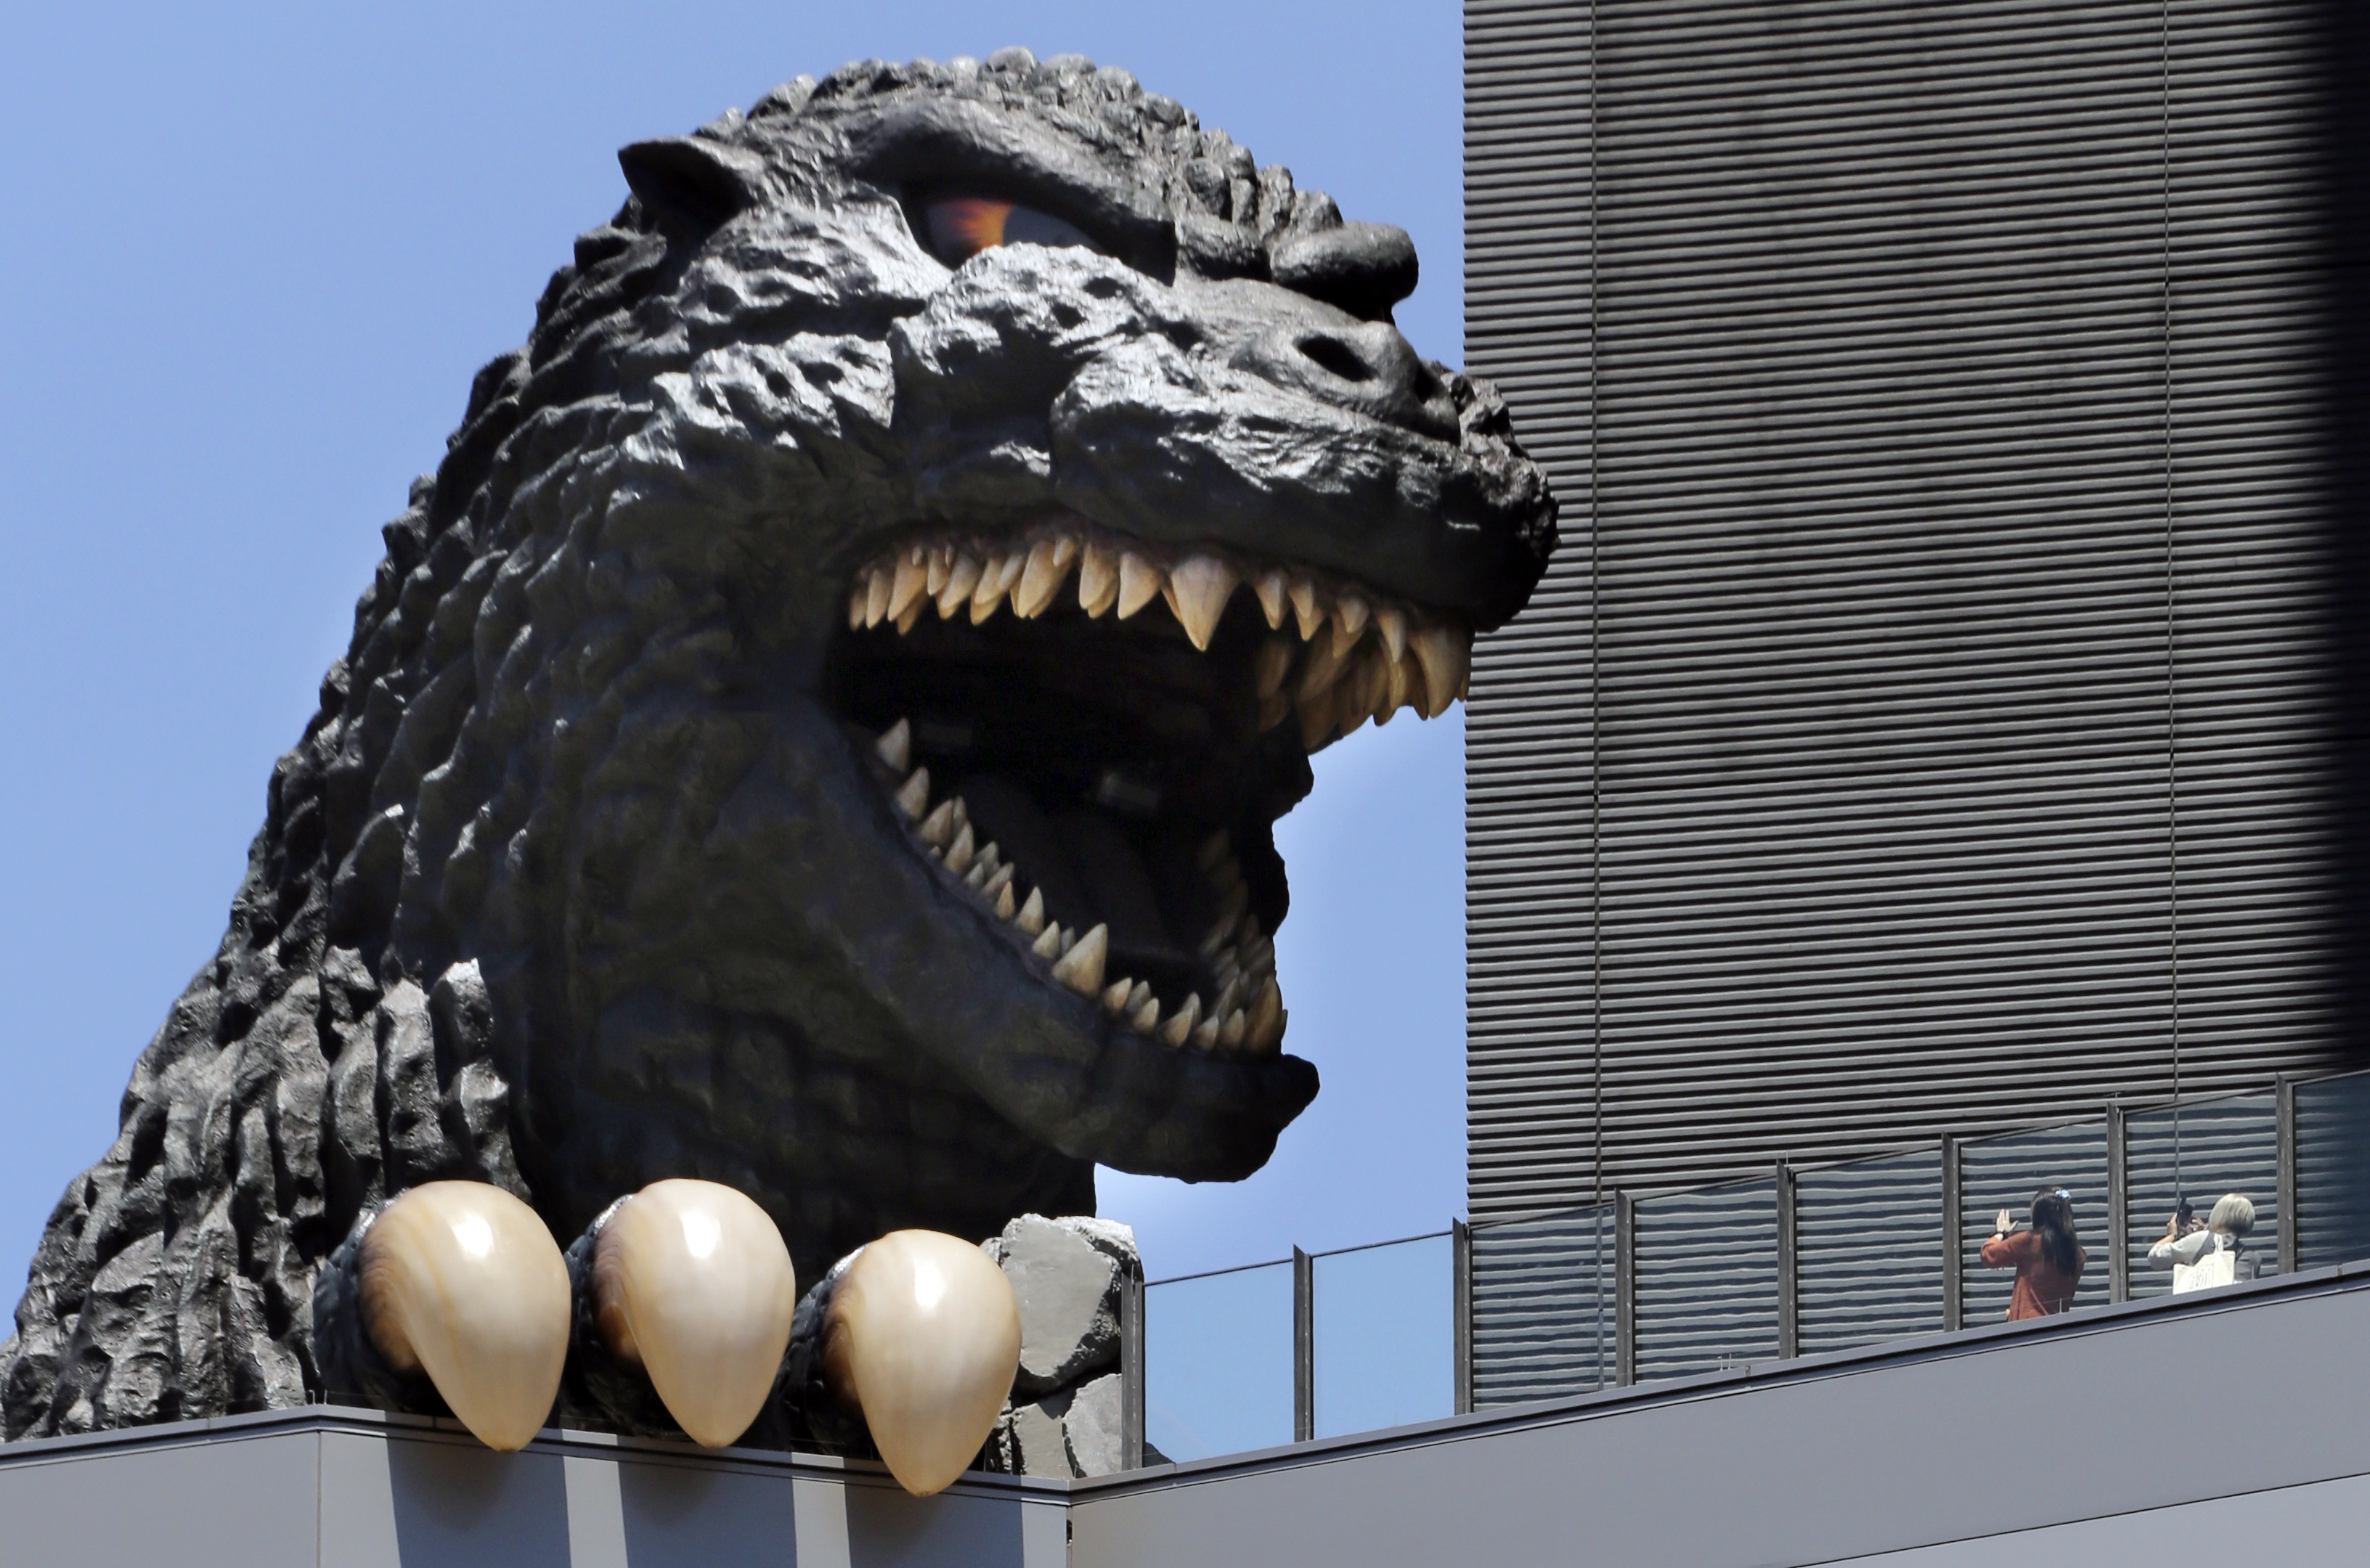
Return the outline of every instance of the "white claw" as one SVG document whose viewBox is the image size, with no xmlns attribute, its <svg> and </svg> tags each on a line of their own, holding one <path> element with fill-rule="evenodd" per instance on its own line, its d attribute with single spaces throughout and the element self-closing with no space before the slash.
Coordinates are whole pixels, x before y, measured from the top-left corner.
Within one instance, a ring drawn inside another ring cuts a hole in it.
<svg viewBox="0 0 2370 1568">
<path fill-rule="evenodd" d="M 1066 950 L 1053 969 L 1053 979 L 1082 995 L 1093 997 L 1102 989 L 1104 970 L 1109 944 L 1107 925 L 1099 923 Z"/>
<path fill-rule="evenodd" d="M 678 1178 L 653 1183 L 625 1201 L 604 1225 L 595 1246 L 592 1270 L 595 1321 L 611 1351 L 644 1368 L 671 1414 L 695 1442 L 712 1448 L 727 1446 L 744 1432 L 770 1396 L 788 1343 L 798 1297 L 790 1257 L 772 1219 L 744 1194 L 717 1183 Z"/>
<path fill-rule="evenodd" d="M 1217 556 L 1197 553 L 1170 570 L 1167 590 L 1168 602 L 1197 650 L 1205 651 L 1238 580 L 1234 568 Z"/>
<path fill-rule="evenodd" d="M 920 817 L 927 804 L 929 794 L 929 777 L 926 768 L 916 768 L 895 793 L 892 798 L 899 808 L 909 819 Z"/>
<path fill-rule="evenodd" d="M 1157 566 L 1132 552 L 1122 552 L 1120 564 L 1120 588 L 1116 603 L 1119 619 L 1130 619 L 1162 591 L 1166 575 Z"/>
<path fill-rule="evenodd" d="M 976 1245 L 934 1231 L 901 1230 L 861 1248 L 834 1287 L 823 1325 L 821 1360 L 825 1384 L 842 1402 L 860 1408 L 874 1443 L 901 1486 L 916 1496 L 932 1495 L 957 1478 L 972 1461 L 994 1427 L 1017 1372 L 1021 1338 L 1017 1304 L 1005 1275 Z"/>
<path fill-rule="evenodd" d="M 531 1440 L 553 1407 L 567 1354 L 571 1311 L 567 1266 L 542 1219 L 522 1201 L 498 1186 L 467 1181 L 442 1181 L 409 1188 L 385 1206 L 363 1237 L 359 1256 L 359 1291 L 363 1326 L 375 1347 L 398 1372 L 423 1372 L 463 1424 L 489 1448 L 512 1452 Z"/>
<path fill-rule="evenodd" d="M 879 738 L 875 746 L 876 755 L 895 773 L 903 775 L 911 765 L 911 728 L 907 720 L 902 717 Z"/>
</svg>

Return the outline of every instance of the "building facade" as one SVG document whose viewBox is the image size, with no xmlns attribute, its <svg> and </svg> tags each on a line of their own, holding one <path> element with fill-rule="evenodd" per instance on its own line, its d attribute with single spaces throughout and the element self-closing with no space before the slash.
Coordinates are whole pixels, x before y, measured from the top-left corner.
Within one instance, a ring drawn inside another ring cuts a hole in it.
<svg viewBox="0 0 2370 1568">
<path fill-rule="evenodd" d="M 1563 497 L 1563 549 L 1528 613 L 1477 647 L 1467 726 L 1469 1209 L 1477 1226 L 1638 1196 L 1959 1138 L 2368 1065 L 2363 899 L 2362 429 L 2358 363 L 2360 22 L 2340 8 L 2250 0 L 2069 4 L 1872 0 L 1800 6 L 1720 0 L 1467 0 L 1467 361 L 1499 383 Z M 1525 1267 L 1476 1241 L 1476 1336 Z M 1605 1254 L 1599 1219 L 1581 1216 L 1558 1246 Z"/>
</svg>

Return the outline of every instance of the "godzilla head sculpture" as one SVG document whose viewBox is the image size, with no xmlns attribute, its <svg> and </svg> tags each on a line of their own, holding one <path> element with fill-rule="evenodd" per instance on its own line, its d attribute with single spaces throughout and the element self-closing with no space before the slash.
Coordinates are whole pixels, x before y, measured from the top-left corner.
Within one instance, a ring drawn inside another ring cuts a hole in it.
<svg viewBox="0 0 2370 1568">
<path fill-rule="evenodd" d="M 489 1180 L 525 1198 L 562 1238 L 654 1178 L 694 1175 L 740 1187 L 779 1224 L 802 1278 L 884 1229 L 916 1224 L 978 1238 L 1021 1211 L 1091 1212 L 1093 1163 L 1207 1181 L 1251 1173 L 1317 1088 L 1315 1069 L 1286 1053 L 1270 943 L 1287 899 L 1270 825 L 1310 788 L 1307 753 L 1370 716 L 1444 708 L 1462 682 L 1467 641 L 1523 605 L 1553 544 L 1553 506 L 1490 387 L 1420 360 L 1389 320 L 1416 275 L 1404 234 L 1357 223 L 1120 71 L 1012 51 L 982 63 L 859 64 L 620 156 L 633 196 L 550 281 L 527 345 L 480 371 L 438 473 L 418 483 L 302 741 L 280 761 L 227 934 L 136 1065 L 117 1142 L 55 1210 L 1 1363 L 8 1436 L 299 1402 L 323 1391 L 309 1314 L 320 1265 L 374 1202 L 442 1176 Z"/>
</svg>

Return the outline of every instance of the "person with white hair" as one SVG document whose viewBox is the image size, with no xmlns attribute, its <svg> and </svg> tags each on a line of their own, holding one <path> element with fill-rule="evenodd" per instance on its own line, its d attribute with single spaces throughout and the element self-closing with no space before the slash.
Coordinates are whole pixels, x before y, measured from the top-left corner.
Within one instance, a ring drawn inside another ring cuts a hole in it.
<svg viewBox="0 0 2370 1568">
<path fill-rule="evenodd" d="M 2146 1257 L 2148 1264 L 2172 1268 L 2174 1295 L 2257 1277 L 2257 1260 L 2245 1241 L 2254 1225 L 2255 1207 L 2246 1196 L 2230 1192 L 2216 1201 L 2204 1226 L 2182 1230 L 2182 1215 L 2177 1213 L 2169 1220 L 2165 1234 L 2151 1246 Z"/>
</svg>

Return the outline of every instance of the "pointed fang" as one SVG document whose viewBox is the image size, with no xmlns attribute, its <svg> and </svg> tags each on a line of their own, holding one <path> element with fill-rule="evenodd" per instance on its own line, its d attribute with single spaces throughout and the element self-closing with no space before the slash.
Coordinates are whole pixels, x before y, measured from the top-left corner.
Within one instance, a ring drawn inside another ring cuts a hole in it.
<svg viewBox="0 0 2370 1568">
<path fill-rule="evenodd" d="M 1079 994 L 1093 997 L 1102 990 L 1104 967 L 1109 945 L 1108 926 L 1099 923 L 1064 954 L 1053 968 L 1053 979 Z"/>
</svg>

